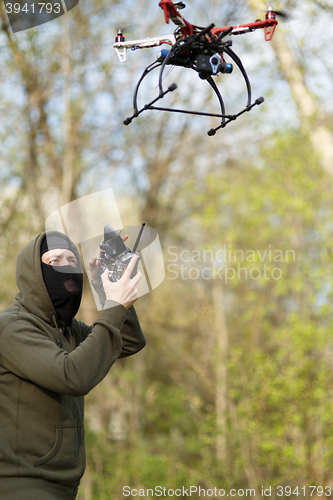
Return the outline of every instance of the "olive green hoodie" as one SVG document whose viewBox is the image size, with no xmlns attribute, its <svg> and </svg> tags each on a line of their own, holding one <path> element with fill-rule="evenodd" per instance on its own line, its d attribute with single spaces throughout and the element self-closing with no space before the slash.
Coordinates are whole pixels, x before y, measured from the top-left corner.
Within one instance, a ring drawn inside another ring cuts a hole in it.
<svg viewBox="0 0 333 500">
<path fill-rule="evenodd" d="M 74 319 L 69 329 L 61 330 L 58 326 L 57 317 L 43 280 L 40 258 L 40 245 L 46 233 L 42 233 L 18 254 L 16 279 L 19 290 L 13 305 L 0 312 L 0 500 L 67 500 L 76 498 L 78 485 L 85 468 L 84 430 L 83 426 L 84 410 L 83 397 L 104 378 L 115 361 L 120 357 L 132 355 L 144 347 L 145 339 L 133 307 L 128 309 L 121 305 L 104 309 L 92 327 Z"/>
</svg>

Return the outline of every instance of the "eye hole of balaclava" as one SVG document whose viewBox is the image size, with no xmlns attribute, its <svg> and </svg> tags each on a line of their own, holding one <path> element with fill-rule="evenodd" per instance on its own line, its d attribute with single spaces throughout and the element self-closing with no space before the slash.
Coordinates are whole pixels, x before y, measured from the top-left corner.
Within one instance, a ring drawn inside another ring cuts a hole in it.
<svg viewBox="0 0 333 500">
<path fill-rule="evenodd" d="M 83 285 L 83 276 L 81 262 L 75 262 L 77 265 L 57 265 L 47 264 L 41 261 L 41 265 L 43 277 L 46 288 L 56 312 L 59 320 L 64 325 L 69 326 L 71 323 L 79 308 L 81 301 Z M 61 254 L 61 250 L 69 250 L 75 254 L 74 249 L 67 240 L 57 235 L 45 237 L 41 245 L 41 258 L 46 251 L 58 249 Z"/>
</svg>

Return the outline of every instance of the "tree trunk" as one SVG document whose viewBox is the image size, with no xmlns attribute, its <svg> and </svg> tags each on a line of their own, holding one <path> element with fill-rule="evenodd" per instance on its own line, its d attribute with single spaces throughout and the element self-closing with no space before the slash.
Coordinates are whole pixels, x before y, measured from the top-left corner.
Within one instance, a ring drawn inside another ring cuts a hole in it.
<svg viewBox="0 0 333 500">
<path fill-rule="evenodd" d="M 217 429 L 216 438 L 216 456 L 218 460 L 226 460 L 227 456 L 227 386 L 228 374 L 227 367 L 228 345 L 228 332 L 226 323 L 224 310 L 223 289 L 222 281 L 219 279 L 213 279 L 213 302 L 215 315 L 216 335 L 216 375 L 215 396 L 216 418 Z"/>
<path fill-rule="evenodd" d="M 319 110 L 316 100 L 307 87 L 301 65 L 296 60 L 289 46 L 280 26 L 278 26 L 271 41 L 272 47 L 279 62 L 281 70 L 292 91 L 293 97 L 298 109 L 302 128 L 309 138 L 314 150 L 317 155 L 323 170 L 333 175 L 333 134 L 325 122 L 325 116 L 323 112 Z M 255 10 L 266 10 L 267 6 L 265 2 L 261 0 L 247 0 L 248 5 Z"/>
<path fill-rule="evenodd" d="M 61 195 L 62 201 L 62 206 L 72 201 L 72 196 L 74 184 L 74 174 L 73 170 L 74 166 L 74 142 L 73 131 L 71 98 L 72 80 L 71 42 L 70 29 L 69 21 L 67 21 L 65 25 L 65 41 L 63 55 L 63 64 L 64 86 L 63 97 L 65 110 L 64 121 L 64 153 L 63 164 L 62 187 L 62 191 Z"/>
</svg>

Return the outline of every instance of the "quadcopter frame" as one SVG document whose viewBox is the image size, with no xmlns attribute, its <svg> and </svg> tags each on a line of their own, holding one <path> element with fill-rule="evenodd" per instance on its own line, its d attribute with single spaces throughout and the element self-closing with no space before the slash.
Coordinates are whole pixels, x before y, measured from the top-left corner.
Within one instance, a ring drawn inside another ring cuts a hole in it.
<svg viewBox="0 0 333 500">
<path fill-rule="evenodd" d="M 178 26 L 173 34 L 162 37 L 150 38 L 126 42 L 120 30 L 116 39 L 114 46 L 122 63 L 126 60 L 126 48 L 134 49 L 145 48 L 167 44 L 171 46 L 169 50 L 164 49 L 158 54 L 158 58 L 144 70 L 135 88 L 133 99 L 133 114 L 125 119 L 123 123 L 128 125 L 145 110 L 156 110 L 221 118 L 220 125 L 207 131 L 209 136 L 215 135 L 216 131 L 224 127 L 244 113 L 249 111 L 255 106 L 264 102 L 264 97 L 259 97 L 252 104 L 252 95 L 250 81 L 243 65 L 240 59 L 231 48 L 232 41 L 223 39 L 228 35 L 233 35 L 245 33 L 259 29 L 264 29 L 265 41 L 271 40 L 277 23 L 275 13 L 270 8 L 266 15 L 266 20 L 237 26 L 216 27 L 212 24 L 205 28 L 200 28 L 192 25 L 181 16 L 177 7 L 182 8 L 186 5 L 181 3 L 175 4 L 170 0 L 161 0 L 159 4 L 165 13 L 165 20 L 168 24 L 170 19 Z M 207 81 L 216 95 L 219 102 L 220 112 L 215 114 L 206 112 L 185 110 L 173 108 L 156 106 L 155 104 L 168 93 L 173 91 L 178 87 L 174 82 L 165 90 L 163 86 L 163 78 L 165 69 L 167 65 L 189 68 L 197 72 L 202 79 Z M 247 104 L 238 114 L 227 114 L 222 96 L 213 78 L 220 73 L 232 73 L 233 65 L 225 62 L 224 54 L 227 54 L 239 69 L 245 81 L 247 92 Z M 138 94 L 142 83 L 148 74 L 156 68 L 160 68 L 159 73 L 159 96 L 138 110 Z"/>
</svg>

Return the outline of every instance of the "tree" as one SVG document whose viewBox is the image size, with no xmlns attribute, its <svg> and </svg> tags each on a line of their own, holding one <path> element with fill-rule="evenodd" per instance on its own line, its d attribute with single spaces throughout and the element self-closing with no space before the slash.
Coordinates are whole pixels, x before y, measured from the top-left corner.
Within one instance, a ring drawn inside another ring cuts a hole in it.
<svg viewBox="0 0 333 500">
<path fill-rule="evenodd" d="M 324 107 L 320 107 L 317 100 L 310 90 L 306 82 L 307 71 L 303 64 L 303 61 L 297 59 L 291 48 L 287 40 L 287 36 L 279 26 L 276 30 L 271 42 L 283 76 L 290 86 L 294 100 L 297 106 L 302 127 L 305 133 L 308 135 L 314 150 L 318 156 L 323 169 L 332 175 L 333 173 L 333 139 L 330 122 L 330 118 L 325 109 L 325 99 L 324 102 Z M 248 0 L 248 5 L 255 10 L 260 10 L 264 11 L 267 7 L 265 2 L 261 0 Z M 304 2 L 301 7 L 300 2 L 295 2 L 295 12 L 304 8 Z M 318 4 L 324 9 L 329 7 L 324 4 Z M 307 2 L 315 5 L 318 2 Z"/>
</svg>

